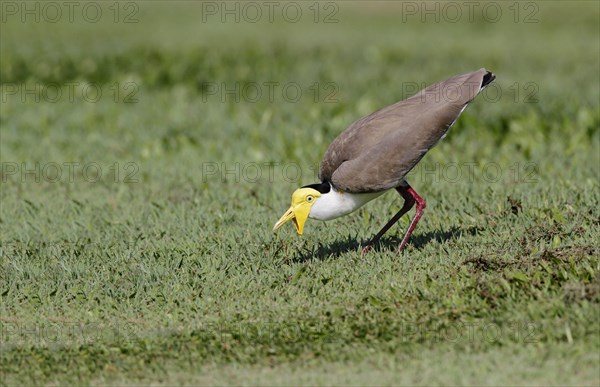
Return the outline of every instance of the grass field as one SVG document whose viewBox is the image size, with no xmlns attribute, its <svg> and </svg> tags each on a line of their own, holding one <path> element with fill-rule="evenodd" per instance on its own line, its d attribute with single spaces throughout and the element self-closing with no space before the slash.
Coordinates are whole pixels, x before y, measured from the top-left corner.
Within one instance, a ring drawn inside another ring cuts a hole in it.
<svg viewBox="0 0 600 387">
<path fill-rule="evenodd" d="M 0 47 L 1 112 L 0 121 L 0 292 L 1 376 L 3 385 L 60 384 L 387 384 L 600 385 L 600 299 L 600 107 L 599 2 L 477 2 L 471 19 L 466 4 L 454 2 L 462 17 L 441 3 L 333 2 L 246 3 L 148 2 L 76 3 L 71 16 L 59 1 L 60 15 L 42 4 L 3 2 Z M 496 83 L 474 101 L 446 137 L 423 160 L 408 179 L 429 205 L 404 253 L 395 250 L 410 218 L 406 217 L 384 237 L 377 251 L 361 256 L 360 246 L 402 206 L 398 195 L 390 192 L 351 215 L 328 223 L 308 221 L 301 239 L 289 224 L 274 235 L 270 229 L 289 204 L 293 189 L 316 181 L 316 167 L 331 140 L 355 119 L 410 95 L 422 86 L 485 66 L 497 75 Z"/>
</svg>

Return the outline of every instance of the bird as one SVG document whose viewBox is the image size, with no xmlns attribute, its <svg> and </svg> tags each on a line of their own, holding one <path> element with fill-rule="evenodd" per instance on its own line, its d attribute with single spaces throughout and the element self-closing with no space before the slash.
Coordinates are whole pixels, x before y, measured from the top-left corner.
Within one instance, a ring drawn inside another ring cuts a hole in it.
<svg viewBox="0 0 600 387">
<path fill-rule="evenodd" d="M 274 225 L 273 232 L 277 231 L 281 226 L 291 220 L 298 234 L 302 235 L 307 218 L 327 221 L 347 215 L 390 190 L 395 189 L 404 200 L 403 206 L 362 249 L 363 254 L 371 250 L 394 224 L 416 204 L 416 212 L 398 247 L 399 252 L 405 248 L 411 235 L 424 212 L 426 202 L 407 181 L 406 176 L 435 144 L 446 136 L 447 132 L 474 98 L 495 79 L 495 75 L 484 68 L 452 77 L 428 87 L 408 98 L 374 112 L 356 121 L 335 138 L 326 151 L 319 167 L 319 183 L 303 186 L 292 193 L 291 206 Z"/>
</svg>

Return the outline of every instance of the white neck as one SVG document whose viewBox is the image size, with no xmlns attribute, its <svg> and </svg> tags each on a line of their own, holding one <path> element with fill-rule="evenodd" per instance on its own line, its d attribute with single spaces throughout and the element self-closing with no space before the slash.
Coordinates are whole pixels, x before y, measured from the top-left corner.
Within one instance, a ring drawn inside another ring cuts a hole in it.
<svg viewBox="0 0 600 387">
<path fill-rule="evenodd" d="M 317 198 L 311 208 L 309 215 L 310 218 L 321 220 L 331 220 L 348 214 L 363 206 L 365 204 L 383 194 L 385 191 L 373 193 L 363 193 L 357 194 L 340 192 L 331 187 L 330 191 Z"/>
</svg>

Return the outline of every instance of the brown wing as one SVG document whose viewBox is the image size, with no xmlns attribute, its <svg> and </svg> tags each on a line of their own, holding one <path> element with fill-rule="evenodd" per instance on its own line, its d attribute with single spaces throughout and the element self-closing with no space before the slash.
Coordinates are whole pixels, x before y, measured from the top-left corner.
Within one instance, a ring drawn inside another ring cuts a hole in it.
<svg viewBox="0 0 600 387">
<path fill-rule="evenodd" d="M 383 191 L 400 185 L 406 174 L 411 170 L 430 148 L 434 146 L 458 117 L 467 104 L 473 100 L 477 94 L 496 77 L 484 68 L 474 72 L 457 76 L 431 86 L 411 97 L 373 113 L 356 121 L 336 138 L 330 145 L 325 154 L 320 167 L 320 181 L 329 181 L 339 190 L 355 193 Z"/>
</svg>

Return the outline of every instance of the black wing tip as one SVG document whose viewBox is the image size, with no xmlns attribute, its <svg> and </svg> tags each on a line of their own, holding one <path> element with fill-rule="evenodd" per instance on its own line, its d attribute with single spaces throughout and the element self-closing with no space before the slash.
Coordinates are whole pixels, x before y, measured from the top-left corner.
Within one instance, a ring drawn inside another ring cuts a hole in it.
<svg viewBox="0 0 600 387">
<path fill-rule="evenodd" d="M 481 88 L 483 88 L 490 84 L 491 82 L 495 80 L 496 76 L 491 72 L 485 69 L 486 73 L 483 77 L 482 81 Z"/>
</svg>

